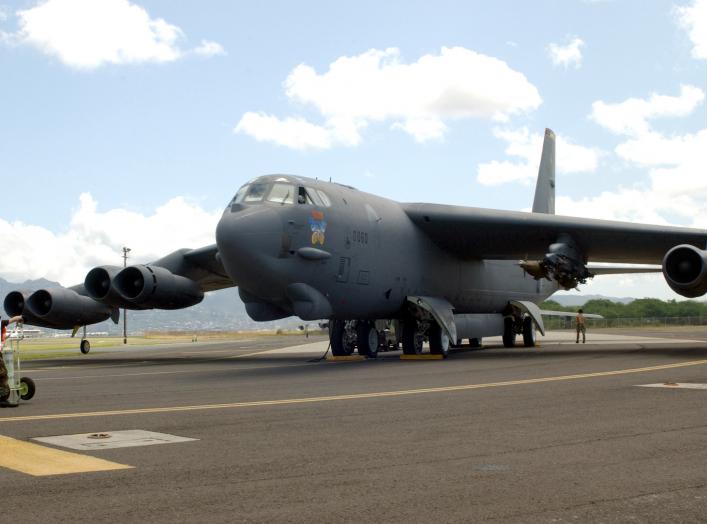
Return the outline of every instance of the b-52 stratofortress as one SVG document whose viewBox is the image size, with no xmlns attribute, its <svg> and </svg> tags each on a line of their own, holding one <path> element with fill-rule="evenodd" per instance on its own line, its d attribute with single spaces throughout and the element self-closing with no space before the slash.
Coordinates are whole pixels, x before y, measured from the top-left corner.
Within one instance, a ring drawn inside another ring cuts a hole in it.
<svg viewBox="0 0 707 524">
<path fill-rule="evenodd" d="M 684 297 L 699 297 L 707 291 L 707 230 L 638 224 L 555 215 L 555 135 L 546 130 L 532 213 L 419 203 L 400 203 L 343 185 L 290 175 L 264 175 L 243 185 L 228 205 L 216 229 L 216 244 L 202 248 L 179 250 L 149 264 L 128 267 L 104 266 L 92 269 L 80 286 L 9 293 L 3 303 L 8 316 L 23 315 L 27 324 L 50 328 L 74 330 L 112 318 L 117 323 L 120 308 L 135 310 L 188 308 L 202 301 L 206 292 L 236 286 L 250 317 L 257 322 L 296 316 L 306 321 L 329 320 L 332 354 L 376 356 L 388 337 L 381 334 L 385 326 L 395 325 L 404 354 L 419 354 L 428 341 L 430 353 L 445 354 L 464 339 L 477 346 L 483 337 L 502 335 L 505 346 L 513 346 L 520 335 L 525 346 L 535 346 L 536 330 L 544 334 L 543 313 L 537 305 L 559 289 L 573 289 L 599 274 L 662 271 L 669 287 Z M 82 340 L 82 351 L 88 352 L 88 341 Z"/>
</svg>

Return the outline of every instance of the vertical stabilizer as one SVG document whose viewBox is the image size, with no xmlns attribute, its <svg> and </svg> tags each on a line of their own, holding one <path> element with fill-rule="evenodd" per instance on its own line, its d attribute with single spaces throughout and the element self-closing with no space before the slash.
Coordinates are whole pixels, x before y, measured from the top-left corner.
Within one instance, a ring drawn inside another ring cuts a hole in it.
<svg viewBox="0 0 707 524">
<path fill-rule="evenodd" d="M 555 133 L 550 129 L 546 129 L 535 195 L 532 211 L 535 213 L 555 214 Z"/>
</svg>

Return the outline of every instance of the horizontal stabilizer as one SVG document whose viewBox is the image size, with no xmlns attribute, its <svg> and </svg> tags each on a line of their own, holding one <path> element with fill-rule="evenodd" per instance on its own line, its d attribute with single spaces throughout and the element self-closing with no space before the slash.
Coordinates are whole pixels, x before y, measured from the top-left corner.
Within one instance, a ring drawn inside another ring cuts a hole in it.
<svg viewBox="0 0 707 524">
<path fill-rule="evenodd" d="M 567 312 L 546 310 L 542 310 L 541 313 L 544 316 L 548 316 L 568 318 L 573 318 L 578 314 L 575 312 Z M 591 314 L 583 313 L 583 316 L 588 319 L 603 319 L 604 317 L 600 315 L 596 314 Z"/>
<path fill-rule="evenodd" d="M 646 265 L 624 264 L 588 264 L 587 268 L 591 274 L 595 276 L 604 275 L 627 274 L 652 273 L 658 273 L 662 272 L 662 266 L 658 265 Z"/>
</svg>

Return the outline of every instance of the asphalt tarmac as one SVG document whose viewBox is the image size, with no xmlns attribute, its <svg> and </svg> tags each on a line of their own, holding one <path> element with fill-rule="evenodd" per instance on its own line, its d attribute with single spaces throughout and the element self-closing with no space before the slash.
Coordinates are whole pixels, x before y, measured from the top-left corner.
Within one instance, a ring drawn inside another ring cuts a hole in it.
<svg viewBox="0 0 707 524">
<path fill-rule="evenodd" d="M 590 332 L 587 344 L 575 344 L 573 332 L 552 332 L 537 349 L 503 348 L 498 340 L 487 340 L 484 350 L 460 350 L 443 361 L 401 361 L 399 351 L 361 362 L 314 362 L 327 348 L 322 338 L 287 337 L 138 348 L 26 364 L 25 373 L 37 382 L 37 397 L 17 408 L 0 410 L 0 507 L 8 520 L 27 522 L 302 522 L 323 521 L 458 522 L 481 521 L 526 522 L 704 522 L 707 518 L 707 390 L 673 385 L 707 384 L 707 328 L 643 332 Z M 112 449 L 73 450 L 31 440 L 40 437 L 96 433 L 106 443 L 125 430 L 142 430 L 192 439 L 186 442 Z"/>
</svg>

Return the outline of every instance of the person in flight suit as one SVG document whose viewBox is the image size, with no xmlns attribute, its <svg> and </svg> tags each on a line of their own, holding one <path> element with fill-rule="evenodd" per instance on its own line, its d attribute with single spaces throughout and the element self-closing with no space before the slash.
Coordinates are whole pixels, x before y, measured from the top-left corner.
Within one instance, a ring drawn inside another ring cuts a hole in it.
<svg viewBox="0 0 707 524">
<path fill-rule="evenodd" d="M 0 355 L 0 400 L 9 396 L 10 391 L 8 379 L 8 372 L 1 354 Z M 23 320 L 21 316 L 17 316 L 9 319 L 10 320 L 2 320 L 0 317 L 0 352 L 4 344 L 6 336 L 6 330 L 9 325 L 15 323 L 21 323 Z M 4 400 L 0 401 L 0 407 L 4 407 L 8 405 Z"/>
<path fill-rule="evenodd" d="M 583 310 L 579 309 L 575 319 L 576 325 L 576 343 L 579 343 L 580 332 L 582 335 L 582 343 L 586 343 L 586 320 L 583 314 Z"/>
</svg>

